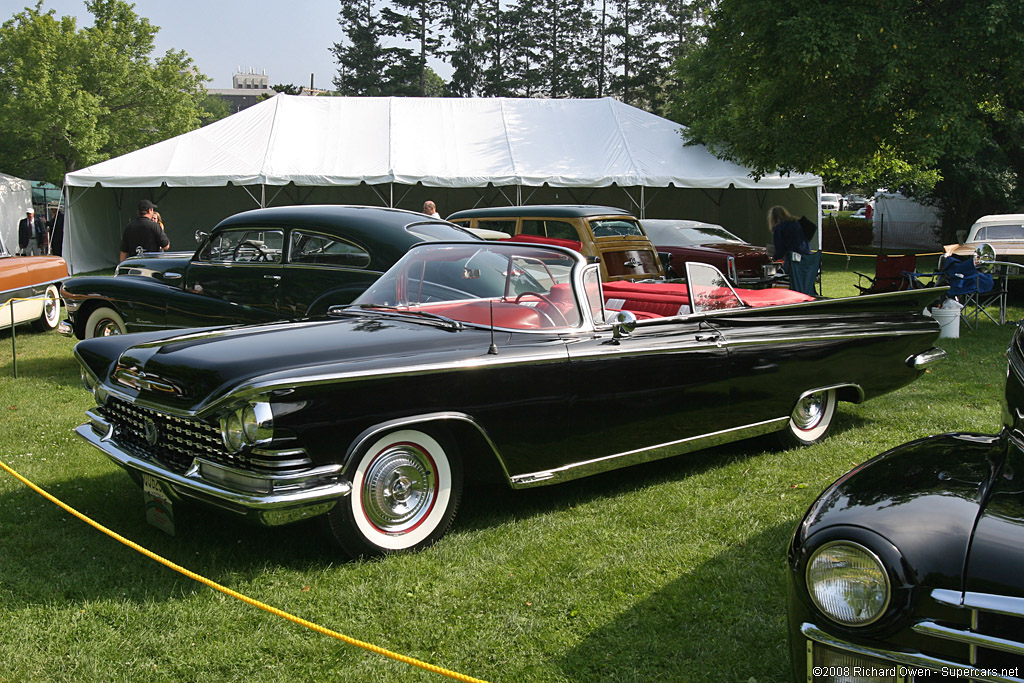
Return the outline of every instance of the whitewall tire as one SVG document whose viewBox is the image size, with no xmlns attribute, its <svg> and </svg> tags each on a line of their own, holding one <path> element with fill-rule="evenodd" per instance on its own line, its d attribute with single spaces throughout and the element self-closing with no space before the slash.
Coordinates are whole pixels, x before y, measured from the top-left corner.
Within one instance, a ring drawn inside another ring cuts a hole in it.
<svg viewBox="0 0 1024 683">
<path fill-rule="evenodd" d="M 423 548 L 433 543 L 446 533 L 455 516 L 461 496 L 463 480 L 461 460 L 454 446 L 441 438 L 418 430 L 400 429 L 379 437 L 361 452 L 351 474 L 352 492 L 322 519 L 328 537 L 352 557 L 368 557 Z"/>
</svg>

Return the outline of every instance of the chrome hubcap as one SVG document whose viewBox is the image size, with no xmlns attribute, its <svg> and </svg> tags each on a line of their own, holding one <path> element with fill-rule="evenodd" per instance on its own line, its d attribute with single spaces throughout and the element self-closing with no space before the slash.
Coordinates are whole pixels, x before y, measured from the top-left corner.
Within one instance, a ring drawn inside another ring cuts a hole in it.
<svg viewBox="0 0 1024 683">
<path fill-rule="evenodd" d="M 59 305 L 57 299 L 49 296 L 45 299 L 44 306 L 44 315 L 47 320 L 53 320 L 58 316 Z"/>
<path fill-rule="evenodd" d="M 436 497 L 436 475 L 431 458 L 426 452 L 411 444 L 401 444 L 389 448 L 377 456 L 365 472 L 362 489 L 363 505 L 366 516 L 373 525 L 387 533 L 401 533 L 417 526 L 430 511 Z"/>
<path fill-rule="evenodd" d="M 117 324 L 110 320 L 103 320 L 97 327 L 95 336 L 100 337 L 112 336 L 121 334 L 121 331 Z"/>
<path fill-rule="evenodd" d="M 797 405 L 792 415 L 792 419 L 795 425 L 798 429 L 805 430 L 811 429 L 817 425 L 821 420 L 824 414 L 826 406 L 825 401 L 825 395 L 822 391 L 810 395 L 802 399 Z"/>
</svg>

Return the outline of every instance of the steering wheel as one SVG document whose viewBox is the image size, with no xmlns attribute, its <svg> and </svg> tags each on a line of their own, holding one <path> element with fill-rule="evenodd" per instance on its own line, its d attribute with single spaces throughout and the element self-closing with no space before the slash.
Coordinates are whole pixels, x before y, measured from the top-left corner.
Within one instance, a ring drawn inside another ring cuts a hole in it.
<svg viewBox="0 0 1024 683">
<path fill-rule="evenodd" d="M 570 325 L 561 310 L 546 296 L 537 292 L 531 291 L 523 291 L 518 295 L 514 301 L 515 304 L 519 304 L 521 299 L 525 296 L 532 296 L 547 304 L 550 309 L 558 315 L 564 326 L 570 326 Z M 537 311 L 550 318 L 545 311 Z"/>
<path fill-rule="evenodd" d="M 253 261 L 270 261 L 271 259 L 269 254 L 264 250 L 262 246 L 255 242 L 248 240 L 244 240 L 235 247 L 232 256 L 233 260 L 237 260 L 240 252 L 244 246 L 253 249 L 257 256 Z"/>
</svg>

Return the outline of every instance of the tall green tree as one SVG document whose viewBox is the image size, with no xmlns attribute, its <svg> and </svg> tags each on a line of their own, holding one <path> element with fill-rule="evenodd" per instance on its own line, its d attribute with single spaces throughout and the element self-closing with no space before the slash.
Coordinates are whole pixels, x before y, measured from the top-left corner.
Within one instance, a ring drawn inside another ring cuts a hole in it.
<svg viewBox="0 0 1024 683">
<path fill-rule="evenodd" d="M 151 57 L 158 28 L 134 13 L 131 5 L 121 0 L 88 0 L 85 5 L 94 19 L 94 25 L 80 30 L 74 17 L 56 18 L 54 11 L 42 12 L 42 2 L 15 15 L 0 26 L 0 109 L 5 123 L 0 128 L 0 165 L 6 172 L 60 184 L 65 173 L 197 128 L 206 112 L 203 107 L 205 78 L 185 53 L 173 50 L 156 59 Z"/>
<path fill-rule="evenodd" d="M 399 61 L 404 71 L 415 74 L 418 87 L 414 92 L 401 94 L 427 95 L 427 58 L 440 56 L 446 41 L 441 28 L 447 24 L 448 4 L 443 0 L 390 0 L 390 6 L 384 5 L 381 10 L 380 15 L 388 36 L 398 38 L 412 45 L 412 49 L 398 47 L 397 52 L 401 57 Z M 408 76 L 403 76 L 402 81 L 408 80 Z"/>
<path fill-rule="evenodd" d="M 522 23 L 534 36 L 535 47 L 528 59 L 529 86 L 526 95 L 539 94 L 553 98 L 570 97 L 592 97 L 596 92 L 600 47 L 596 37 L 593 8 L 590 0 L 542 0 L 536 3 L 520 3 L 520 11 L 524 10 L 524 5 L 530 4 L 533 10 Z"/>
<path fill-rule="evenodd" d="M 662 58 L 663 31 L 666 19 L 659 5 L 652 0 L 618 0 L 614 17 L 606 29 L 607 34 L 612 37 L 610 59 L 614 71 L 610 81 L 609 94 L 628 104 L 654 111 L 660 103 L 667 67 Z"/>
<path fill-rule="evenodd" d="M 392 94 L 389 86 L 396 63 L 394 51 L 384 46 L 381 39 L 387 32 L 375 8 L 373 0 L 341 0 L 339 23 L 343 28 L 344 40 L 334 44 L 331 50 L 339 66 L 333 83 L 339 94 L 376 96 Z"/>
<path fill-rule="evenodd" d="M 1024 164 L 1021 153 L 1024 61 L 1024 3 L 999 0 L 894 0 L 883 3 L 867 0 L 830 4 L 826 15 L 819 5 L 792 0 L 720 0 L 708 18 L 703 45 L 681 61 L 673 117 L 689 126 L 689 140 L 707 145 L 720 155 L 761 171 L 792 170 L 819 172 L 830 183 L 907 189 L 918 194 L 938 189 L 948 214 L 959 212 L 951 205 L 967 193 L 956 185 L 976 182 L 957 170 L 988 158 L 999 164 L 1004 183 L 986 183 L 1011 205 L 1019 195 Z"/>
<path fill-rule="evenodd" d="M 447 0 L 447 13 L 446 28 L 450 35 L 451 45 L 444 53 L 453 69 L 451 78 L 446 89 L 448 94 L 458 97 L 471 97 L 481 94 L 483 85 L 484 43 L 481 21 L 480 0 Z"/>
</svg>

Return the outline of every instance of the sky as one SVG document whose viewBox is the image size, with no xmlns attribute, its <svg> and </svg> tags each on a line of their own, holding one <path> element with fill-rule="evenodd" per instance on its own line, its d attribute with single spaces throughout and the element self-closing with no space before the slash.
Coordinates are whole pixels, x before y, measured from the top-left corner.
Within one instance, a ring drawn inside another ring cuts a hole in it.
<svg viewBox="0 0 1024 683">
<path fill-rule="evenodd" d="M 209 88 L 231 88 L 233 75 L 240 66 L 244 73 L 254 68 L 259 74 L 266 70 L 270 85 L 281 84 L 309 86 L 312 73 L 316 88 L 333 89 L 332 80 L 336 73 L 336 64 L 330 50 L 334 43 L 342 41 L 342 29 L 338 22 L 340 3 L 335 0 L 135 0 L 135 13 L 161 28 L 155 38 L 154 57 L 162 55 L 169 49 L 183 50 L 194 60 L 200 71 L 210 78 Z M 58 16 L 77 16 L 79 28 L 92 25 L 92 17 L 85 8 L 84 0 L 43 0 L 43 11 L 54 10 Z M 0 0 L 0 24 L 28 5 L 35 6 L 35 0 Z"/>
</svg>

